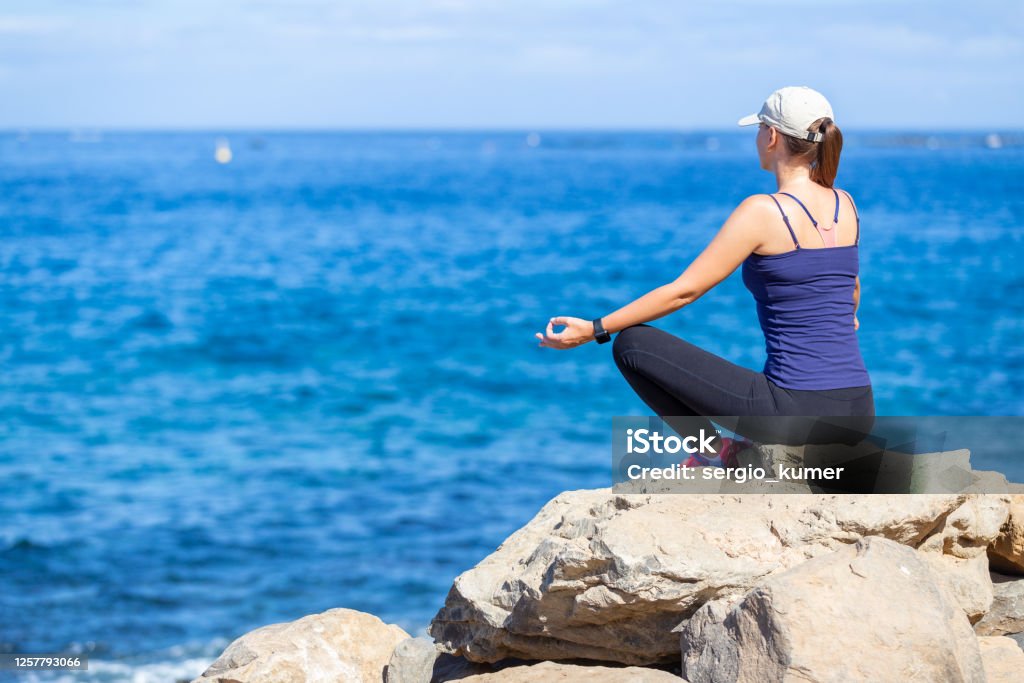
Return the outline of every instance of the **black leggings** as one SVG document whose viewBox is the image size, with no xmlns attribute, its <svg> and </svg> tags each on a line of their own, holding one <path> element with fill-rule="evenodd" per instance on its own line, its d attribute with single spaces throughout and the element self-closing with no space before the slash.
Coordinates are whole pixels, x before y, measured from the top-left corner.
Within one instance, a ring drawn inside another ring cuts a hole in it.
<svg viewBox="0 0 1024 683">
<path fill-rule="evenodd" d="M 871 386 L 823 390 L 793 390 L 777 386 L 762 373 L 742 367 L 650 325 L 640 324 L 621 330 L 612 344 L 615 362 L 627 381 L 645 403 L 675 430 L 693 433 L 702 428 L 713 434 L 715 427 L 707 417 L 712 417 L 725 428 L 759 442 L 787 444 L 859 443 L 869 434 L 874 422 L 875 410 Z M 779 419 L 783 416 L 802 416 L 806 419 Z"/>
</svg>

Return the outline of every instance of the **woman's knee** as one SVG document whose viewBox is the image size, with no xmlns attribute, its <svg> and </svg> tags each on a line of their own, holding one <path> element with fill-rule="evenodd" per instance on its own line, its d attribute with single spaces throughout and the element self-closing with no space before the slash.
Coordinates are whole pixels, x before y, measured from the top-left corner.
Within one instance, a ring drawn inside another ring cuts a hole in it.
<svg viewBox="0 0 1024 683">
<path fill-rule="evenodd" d="M 617 362 L 621 362 L 627 352 L 639 348 L 643 345 L 643 341 L 650 333 L 654 328 L 646 324 L 638 324 L 625 328 L 618 333 L 613 341 L 612 353 Z"/>
<path fill-rule="evenodd" d="M 635 345 L 636 338 L 643 333 L 640 331 L 641 325 L 635 325 L 619 331 L 611 342 L 611 354 L 617 358 L 622 357 L 623 353 L 631 348 Z"/>
</svg>

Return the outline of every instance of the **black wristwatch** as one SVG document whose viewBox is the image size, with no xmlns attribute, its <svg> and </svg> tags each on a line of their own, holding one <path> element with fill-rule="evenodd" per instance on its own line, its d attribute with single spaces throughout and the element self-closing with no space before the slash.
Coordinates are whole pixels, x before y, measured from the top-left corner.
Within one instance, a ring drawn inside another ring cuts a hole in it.
<svg viewBox="0 0 1024 683">
<path fill-rule="evenodd" d="M 598 344 L 602 344 L 611 341 L 611 334 L 604 328 L 600 318 L 592 320 L 594 331 L 594 337 Z"/>
</svg>

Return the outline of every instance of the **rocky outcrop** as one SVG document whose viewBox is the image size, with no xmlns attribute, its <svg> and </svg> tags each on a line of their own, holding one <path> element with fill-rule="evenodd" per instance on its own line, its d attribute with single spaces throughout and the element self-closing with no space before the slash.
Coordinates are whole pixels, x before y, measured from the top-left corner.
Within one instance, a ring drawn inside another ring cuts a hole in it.
<svg viewBox="0 0 1024 683">
<path fill-rule="evenodd" d="M 680 648 L 674 629 L 710 601 L 743 595 L 769 577 L 852 544 L 866 536 L 879 536 L 917 550 L 966 619 L 977 621 L 988 609 L 993 596 L 985 548 L 996 539 L 1008 512 L 1008 495 L 947 494 L 943 495 L 682 495 L 618 494 L 604 489 L 565 492 L 548 503 L 536 516 L 475 567 L 459 575 L 429 630 L 441 649 L 473 661 L 492 662 L 508 657 L 547 660 L 580 658 L 637 665 L 678 660 Z"/>
<path fill-rule="evenodd" d="M 682 674 L 691 683 L 757 683 L 798 679 L 804 682 L 914 680 L 984 683 L 985 677 L 977 640 L 966 617 L 929 562 L 912 549 L 881 537 L 868 537 L 835 552 L 823 555 L 765 580 L 730 608 L 720 601 L 707 606 L 681 630 Z"/>
<path fill-rule="evenodd" d="M 996 571 L 1009 574 L 1024 574 L 1024 495 L 1017 494 L 1012 496 L 1009 514 L 1003 525 L 1000 533 L 989 549 L 989 557 L 992 568 Z"/>
<path fill-rule="evenodd" d="M 990 573 L 991 566 L 1021 568 L 1024 495 L 964 493 L 900 495 L 813 494 L 800 482 L 784 485 L 786 495 L 625 493 L 611 489 L 570 491 L 557 496 L 483 561 L 458 576 L 429 629 L 431 638 L 413 637 L 373 616 L 344 608 L 258 629 L 234 641 L 194 683 L 287 683 L 327 681 L 391 683 L 650 682 L 674 680 L 695 683 L 802 680 L 811 683 L 868 680 L 1016 681 L 1024 662 L 1024 576 Z"/>
<path fill-rule="evenodd" d="M 385 666 L 397 644 L 410 636 L 397 625 L 386 624 L 375 616 L 349 609 L 338 608 L 290 622 L 267 625 L 250 632 L 233 641 L 224 652 L 194 683 L 361 683 L 381 683 Z"/>
</svg>

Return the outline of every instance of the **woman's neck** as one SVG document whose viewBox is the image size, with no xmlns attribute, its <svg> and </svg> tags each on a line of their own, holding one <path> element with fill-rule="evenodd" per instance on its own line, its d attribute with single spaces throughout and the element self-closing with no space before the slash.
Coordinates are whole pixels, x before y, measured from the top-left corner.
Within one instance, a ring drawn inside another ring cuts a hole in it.
<svg viewBox="0 0 1024 683">
<path fill-rule="evenodd" d="M 778 191 L 782 191 L 789 188 L 797 188 L 811 183 L 809 166 L 802 164 L 791 164 L 784 161 L 777 161 L 774 166 L 773 170 L 776 178 Z"/>
</svg>

